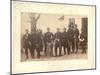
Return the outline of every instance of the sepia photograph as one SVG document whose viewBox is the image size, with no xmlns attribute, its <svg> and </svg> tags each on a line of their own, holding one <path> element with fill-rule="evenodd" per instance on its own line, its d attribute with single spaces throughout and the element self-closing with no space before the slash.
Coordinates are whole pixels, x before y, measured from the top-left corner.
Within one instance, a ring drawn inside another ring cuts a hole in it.
<svg viewBox="0 0 100 75">
<path fill-rule="evenodd" d="M 87 53 L 88 41 L 87 37 L 88 39 L 88 17 L 83 15 L 84 16 L 77 15 L 73 15 L 55 14 L 48 14 L 38 13 L 30 12 L 32 13 L 22 12 L 21 15 L 21 61 L 25 61 L 44 60 L 60 60 L 67 59 L 65 60 L 74 59 L 86 59 L 88 58 Z"/>
<path fill-rule="evenodd" d="M 95 24 L 96 10 L 96 6 L 94 5 L 69 4 L 57 3 L 37 2 L 25 1 L 12 1 L 11 12 L 12 10 L 12 23 L 11 27 L 12 31 L 12 40 L 11 59 L 11 74 L 15 74 L 32 73 L 52 72 L 66 71 L 83 70 L 91 70 L 96 68 L 95 58 L 95 28 L 96 22 Z"/>
</svg>

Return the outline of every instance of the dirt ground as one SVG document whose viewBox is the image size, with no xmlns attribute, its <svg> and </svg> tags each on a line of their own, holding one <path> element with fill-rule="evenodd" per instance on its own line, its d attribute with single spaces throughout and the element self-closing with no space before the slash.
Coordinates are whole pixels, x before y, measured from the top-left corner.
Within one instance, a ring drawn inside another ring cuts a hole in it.
<svg viewBox="0 0 100 75">
<path fill-rule="evenodd" d="M 68 54 L 64 55 L 64 53 L 62 49 L 62 54 L 63 56 L 58 57 L 52 56 L 51 57 L 48 53 L 46 57 L 43 50 L 41 53 L 41 57 L 39 58 L 37 58 L 37 53 L 35 51 L 35 57 L 33 58 L 31 57 L 29 49 L 28 52 L 28 57 L 30 58 L 26 59 L 26 56 L 24 50 L 23 51 L 22 53 L 21 51 L 21 61 L 24 61 L 22 62 L 27 61 L 42 61 L 55 60 L 67 60 L 80 59 L 87 59 L 88 57 L 87 58 L 87 53 L 80 53 L 82 52 L 81 48 L 79 51 L 78 49 L 78 53 L 71 53 L 69 56 Z M 54 52 L 53 50 L 53 55 L 55 55 Z M 59 52 L 58 51 L 58 53 L 59 53 Z"/>
</svg>

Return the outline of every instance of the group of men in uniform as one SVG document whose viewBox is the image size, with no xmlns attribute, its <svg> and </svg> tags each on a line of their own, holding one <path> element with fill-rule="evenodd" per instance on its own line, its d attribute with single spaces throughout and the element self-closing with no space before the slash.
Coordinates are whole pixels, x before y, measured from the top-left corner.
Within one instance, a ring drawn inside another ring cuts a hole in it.
<svg viewBox="0 0 100 75">
<path fill-rule="evenodd" d="M 63 31 L 62 33 L 58 27 L 57 30 L 57 31 L 54 35 L 50 30 L 50 28 L 47 28 L 47 32 L 44 34 L 43 35 L 41 30 L 37 30 L 33 32 L 30 34 L 29 34 L 28 30 L 25 30 L 26 33 L 25 34 L 22 39 L 23 43 L 23 47 L 25 51 L 26 57 L 28 60 L 28 50 L 30 51 L 32 59 L 33 57 L 34 59 L 35 51 L 37 52 L 37 58 L 40 58 L 41 56 L 41 51 L 45 52 L 44 53 L 44 55 L 57 56 L 55 57 L 62 56 L 67 54 L 69 55 L 71 53 L 77 53 L 79 48 L 78 49 L 79 37 L 79 31 L 76 24 L 75 25 L 71 24 L 69 24 L 67 32 L 65 27 L 64 29 L 63 27 Z M 63 50 L 64 54 L 62 52 Z"/>
</svg>

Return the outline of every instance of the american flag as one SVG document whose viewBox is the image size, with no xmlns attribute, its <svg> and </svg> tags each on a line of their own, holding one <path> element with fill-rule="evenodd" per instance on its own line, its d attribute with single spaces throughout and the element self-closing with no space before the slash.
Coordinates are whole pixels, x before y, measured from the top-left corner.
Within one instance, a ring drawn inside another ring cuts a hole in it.
<svg viewBox="0 0 100 75">
<path fill-rule="evenodd" d="M 64 15 L 62 15 L 62 16 L 57 19 L 59 20 L 64 20 Z"/>
</svg>

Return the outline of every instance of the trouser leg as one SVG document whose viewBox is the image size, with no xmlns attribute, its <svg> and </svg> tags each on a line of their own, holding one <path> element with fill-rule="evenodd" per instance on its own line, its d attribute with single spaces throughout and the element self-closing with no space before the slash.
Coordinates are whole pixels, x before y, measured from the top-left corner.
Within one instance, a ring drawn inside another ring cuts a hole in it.
<svg viewBox="0 0 100 75">
<path fill-rule="evenodd" d="M 36 47 L 32 47 L 31 49 L 31 53 L 33 59 L 34 58 L 35 48 Z"/>
<path fill-rule="evenodd" d="M 76 54 L 78 51 L 78 42 L 76 42 Z"/>
<path fill-rule="evenodd" d="M 29 50 L 32 58 L 33 58 L 32 49 L 32 47 L 29 47 Z"/>
<path fill-rule="evenodd" d="M 25 53 L 27 60 L 28 58 L 28 48 L 25 48 Z"/>
<path fill-rule="evenodd" d="M 41 45 L 40 48 L 40 52 L 44 51 L 43 50 L 43 45 Z"/>
<path fill-rule="evenodd" d="M 82 53 L 84 53 L 84 45 L 82 43 L 81 47 L 82 49 Z"/>
<path fill-rule="evenodd" d="M 64 44 L 63 49 L 64 47 L 64 54 L 66 54 L 66 46 Z"/>
<path fill-rule="evenodd" d="M 44 52 L 46 56 L 47 50 L 47 44 L 45 44 L 45 49 Z"/>
<path fill-rule="evenodd" d="M 86 49 L 85 46 L 82 46 L 82 53 L 86 53 Z"/>
<path fill-rule="evenodd" d="M 69 55 L 70 53 L 70 47 L 67 43 L 67 51 Z"/>
<path fill-rule="evenodd" d="M 59 46 L 59 56 L 63 55 L 61 54 L 62 52 L 61 47 L 61 43 Z"/>
<path fill-rule="evenodd" d="M 36 48 L 37 54 L 37 58 L 40 58 L 40 48 Z"/>
<path fill-rule="evenodd" d="M 72 50 L 74 53 L 75 48 L 75 44 L 73 39 L 72 44 Z"/>
<path fill-rule="evenodd" d="M 57 45 L 55 45 L 55 56 L 57 56 Z"/>
<path fill-rule="evenodd" d="M 50 55 L 53 56 L 53 44 L 52 43 L 50 47 L 51 51 L 50 49 Z"/>
</svg>

